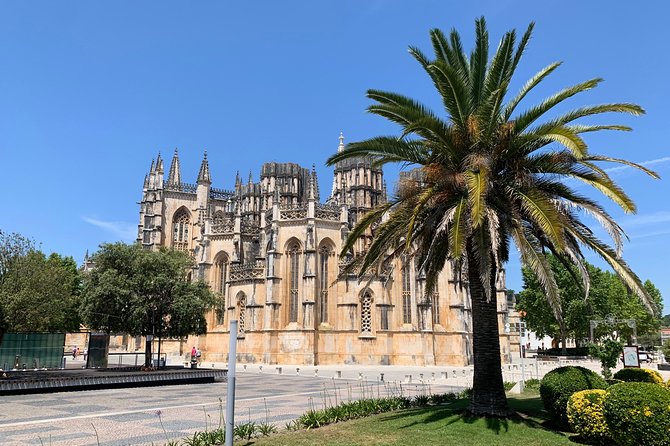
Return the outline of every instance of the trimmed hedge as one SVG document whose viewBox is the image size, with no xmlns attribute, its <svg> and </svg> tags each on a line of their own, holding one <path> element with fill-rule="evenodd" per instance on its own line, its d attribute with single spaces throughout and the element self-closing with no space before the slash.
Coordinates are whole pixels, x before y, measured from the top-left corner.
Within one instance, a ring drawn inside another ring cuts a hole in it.
<svg viewBox="0 0 670 446">
<path fill-rule="evenodd" d="M 588 356 L 589 354 L 588 347 L 576 347 L 574 348 L 566 348 L 566 356 Z M 540 355 L 559 356 L 563 356 L 563 352 L 562 348 L 548 348 L 550 349 L 538 350 L 537 354 Z"/>
<path fill-rule="evenodd" d="M 626 382 L 643 382 L 657 384 L 664 384 L 664 380 L 658 371 L 650 369 L 640 368 L 624 368 L 615 373 L 613 377 L 616 379 Z"/>
<path fill-rule="evenodd" d="M 567 405 L 567 417 L 571 428 L 585 440 L 592 444 L 605 444 L 611 440 L 603 412 L 603 407 L 607 391 L 600 389 L 592 389 L 575 392 L 570 398 Z"/>
<path fill-rule="evenodd" d="M 588 369 L 577 366 L 565 366 L 553 370 L 546 374 L 542 380 L 540 386 L 540 395 L 545 408 L 549 413 L 554 421 L 563 426 L 568 426 L 567 409 L 567 403 L 572 394 L 578 391 L 592 389 L 606 389 L 608 386 L 606 381 L 598 374 Z"/>
<path fill-rule="evenodd" d="M 620 446 L 654 445 L 670 445 L 670 392 L 665 387 L 649 383 L 627 382 L 614 385 L 609 388 L 604 404 L 603 411 L 604 417 L 611 435 Z"/>
</svg>

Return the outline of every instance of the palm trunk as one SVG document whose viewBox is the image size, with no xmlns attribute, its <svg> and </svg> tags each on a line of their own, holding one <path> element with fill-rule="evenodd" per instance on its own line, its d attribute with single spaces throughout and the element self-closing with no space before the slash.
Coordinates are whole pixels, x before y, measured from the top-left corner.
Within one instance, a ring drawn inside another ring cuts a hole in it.
<svg viewBox="0 0 670 446">
<path fill-rule="evenodd" d="M 488 300 L 480 277 L 479 264 L 475 260 L 474 251 L 470 241 L 467 245 L 468 267 L 468 276 L 472 310 L 474 367 L 473 390 L 471 401 L 467 411 L 471 414 L 477 416 L 506 417 L 512 415 L 506 400 L 501 367 L 500 343 L 495 288 L 495 282 L 496 270 L 494 265 L 491 272 L 491 283 L 486 286 L 491 287 L 491 300 Z"/>
</svg>

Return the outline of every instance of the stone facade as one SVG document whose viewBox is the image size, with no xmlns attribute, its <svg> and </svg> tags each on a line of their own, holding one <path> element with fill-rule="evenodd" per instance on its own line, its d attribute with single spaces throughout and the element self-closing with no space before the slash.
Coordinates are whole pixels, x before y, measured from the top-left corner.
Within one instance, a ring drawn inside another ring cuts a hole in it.
<svg viewBox="0 0 670 446">
<path fill-rule="evenodd" d="M 152 164 L 144 183 L 137 240 L 150 250 L 163 246 L 189 251 L 198 265 L 190 274 L 192 280 L 202 279 L 209 283 L 219 299 L 217 307 L 208 317 L 208 333 L 180 344 L 180 353 L 196 345 L 202 350 L 205 360 L 226 362 L 229 339 L 229 320 L 239 320 L 237 359 L 242 362 L 276 364 L 347 364 L 466 365 L 472 360 L 470 304 L 466 285 L 452 277 L 452 268 L 445 267 L 434 294 L 427 296 L 422 292 L 425 278 L 419 274 L 412 258 L 396 259 L 378 276 L 358 279 L 354 276 L 341 277 L 341 267 L 353 257 L 340 258 L 338 254 L 348 233 L 361 216 L 387 199 L 383 171 L 362 158 L 344 161 L 335 167 L 331 195 L 322 204 L 315 172 L 292 163 L 266 163 L 262 165 L 259 182 L 254 182 L 251 175 L 245 184 L 237 174 L 234 191 L 213 188 L 206 153 L 195 185 L 182 182 L 179 157 L 175 150 L 167 180 L 160 155 Z M 498 300 L 501 317 L 501 343 L 503 358 L 509 356 L 509 341 L 502 328 L 506 301 L 501 290 Z M 372 232 L 357 240 L 352 257 L 362 254 L 372 240 Z M 162 349 L 177 349 L 168 342 Z M 341 135 L 338 151 L 345 146 Z"/>
</svg>

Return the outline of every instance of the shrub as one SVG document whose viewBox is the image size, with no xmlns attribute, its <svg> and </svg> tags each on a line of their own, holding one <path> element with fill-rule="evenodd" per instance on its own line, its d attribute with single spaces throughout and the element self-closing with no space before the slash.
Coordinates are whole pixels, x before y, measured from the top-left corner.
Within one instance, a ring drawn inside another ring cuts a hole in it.
<svg viewBox="0 0 670 446">
<path fill-rule="evenodd" d="M 539 390 L 540 385 L 541 381 L 537 379 L 533 378 L 532 378 L 525 381 L 525 385 L 524 390 L 526 392 L 538 392 Z"/>
<path fill-rule="evenodd" d="M 614 374 L 614 378 L 626 382 L 644 382 L 656 384 L 664 384 L 664 380 L 658 371 L 650 369 L 638 368 L 624 368 Z"/>
<path fill-rule="evenodd" d="M 505 391 L 510 391 L 516 384 L 516 382 L 505 381 L 503 384 L 504 384 L 504 387 Z"/>
<path fill-rule="evenodd" d="M 590 389 L 607 389 L 607 384 L 604 379 L 594 372 L 582 367 L 567 366 L 555 369 L 546 374 L 542 380 L 540 386 L 540 395 L 545 408 L 556 422 L 564 426 L 568 426 L 567 414 L 566 413 L 567 403 L 570 397 L 575 392 Z"/>
<path fill-rule="evenodd" d="M 619 445 L 626 446 L 649 445 L 670 445 L 670 392 L 662 386 L 649 383 L 628 382 L 614 385 L 609 388 L 605 399 L 603 411 L 607 426 L 612 436 Z"/>
<path fill-rule="evenodd" d="M 567 410 L 567 416 L 570 427 L 585 440 L 594 444 L 603 444 L 610 439 L 609 433 L 603 413 L 603 407 L 605 398 L 607 391 L 600 389 L 593 389 L 576 392 L 568 399 Z"/>
<path fill-rule="evenodd" d="M 577 347 L 573 348 L 567 348 L 566 351 L 567 356 L 588 356 L 589 352 L 588 351 L 588 347 Z M 540 351 L 539 350 L 537 354 L 541 356 L 543 355 L 558 356 L 563 356 L 563 352 L 562 348 L 549 348 Z"/>
</svg>

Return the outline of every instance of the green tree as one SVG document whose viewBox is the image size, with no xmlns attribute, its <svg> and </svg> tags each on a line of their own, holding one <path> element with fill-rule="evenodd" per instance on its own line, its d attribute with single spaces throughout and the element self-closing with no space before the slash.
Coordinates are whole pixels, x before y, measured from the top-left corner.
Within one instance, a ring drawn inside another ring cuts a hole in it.
<svg viewBox="0 0 670 446">
<path fill-rule="evenodd" d="M 614 274 L 600 269 L 587 262 L 583 262 L 591 279 L 588 295 L 585 299 L 585 291 L 582 285 L 575 279 L 577 272 L 574 265 L 561 263 L 555 256 L 550 255 L 548 259 L 559 290 L 560 300 L 560 309 L 565 329 L 562 333 L 557 319 L 545 296 L 545 292 L 536 274 L 528 267 L 522 267 L 522 275 L 524 283 L 523 289 L 518 296 L 516 308 L 524 314 L 523 319 L 527 322 L 529 329 L 541 336 L 549 336 L 560 339 L 565 348 L 565 339 L 562 335 L 573 338 L 579 343 L 590 336 L 590 320 L 603 320 L 610 315 L 618 319 L 635 319 L 637 326 L 637 336 L 643 336 L 657 332 L 661 322 L 656 314 L 649 313 L 639 299 L 634 298 L 619 277 Z M 660 311 L 663 307 L 660 292 L 648 279 L 643 285 L 653 305 Z M 628 326 L 607 327 L 602 325 L 601 330 L 617 329 L 626 338 L 633 334 Z"/>
<path fill-rule="evenodd" d="M 43 252 L 31 250 L 14 258 L 5 272 L 0 290 L 0 303 L 4 317 L 4 324 L 8 331 L 77 331 L 80 327 L 79 307 L 80 303 L 80 281 L 76 263 L 71 257 L 63 257 L 54 253 L 47 258 Z"/>
<path fill-rule="evenodd" d="M 158 251 L 144 250 L 141 246 L 117 243 L 103 245 L 93 257 L 95 268 L 84 278 L 82 314 L 85 324 L 93 329 L 113 333 L 125 333 L 135 336 L 156 336 L 159 340 L 166 337 L 182 337 L 191 334 L 205 334 L 207 329 L 205 312 L 214 305 L 215 297 L 204 282 L 190 282 L 186 277 L 187 272 L 193 265 L 193 261 L 187 254 L 174 250 L 162 249 Z M 147 342 L 145 365 L 151 366 L 151 343 Z"/>
<path fill-rule="evenodd" d="M 489 58 L 489 38 L 484 18 L 476 20 L 476 42 L 470 55 L 465 53 L 457 30 L 447 35 L 437 29 L 430 32 L 434 55 L 430 57 L 412 46 L 409 51 L 429 76 L 445 109 L 443 118 L 412 98 L 385 91 L 369 90 L 367 96 L 375 102 L 367 110 L 401 126 L 400 135 L 376 137 L 351 144 L 328 159 L 329 165 L 360 156 L 370 157 L 378 166 L 393 162 L 418 167 L 399 184 L 396 196 L 362 218 L 350 233 L 341 253 L 348 253 L 361 235 L 374 228 L 373 240 L 365 255 L 351 263 L 347 270 L 363 274 L 380 266 L 389 255 L 414 254 L 426 276 L 426 291 L 430 292 L 447 259 L 467 276 L 472 305 L 474 368 L 473 392 L 468 411 L 474 415 L 509 416 L 502 378 L 495 285 L 499 270 L 508 259 L 511 242 L 520 250 L 522 262 L 538 275 L 555 314 L 561 324 L 560 299 L 556 281 L 544 253 L 549 252 L 577 264 L 585 287 L 590 283 L 581 250 L 585 245 L 604 258 L 638 296 L 651 303 L 640 281 L 618 254 L 623 235 L 620 227 L 598 203 L 577 193 L 565 180 L 576 179 L 594 187 L 628 212 L 635 212 L 635 204 L 598 164 L 602 160 L 634 166 L 656 178 L 656 174 L 629 161 L 591 154 L 582 135 L 602 130 L 631 130 L 626 126 L 578 123 L 578 119 L 610 112 L 641 115 L 644 109 L 631 103 L 613 103 L 582 107 L 561 114 L 555 113 L 569 98 L 598 86 L 599 77 L 567 88 L 524 111 L 516 111 L 521 101 L 561 64 L 553 62 L 526 82 L 515 96 L 507 97 L 508 88 L 535 26 L 531 24 L 518 42 L 515 30 L 505 33 L 495 53 Z M 594 216 L 613 238 L 615 248 L 598 239 L 581 220 L 584 214 Z"/>
</svg>

